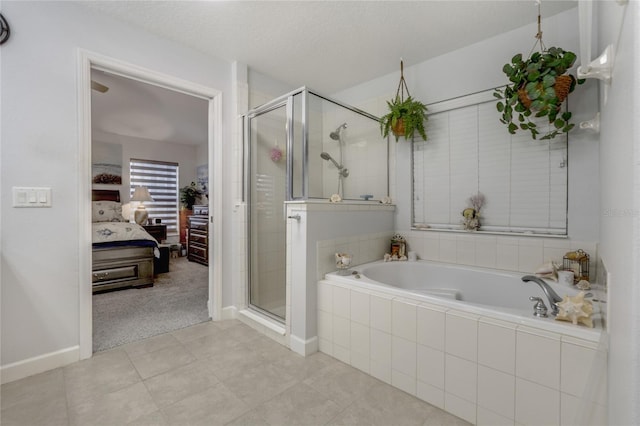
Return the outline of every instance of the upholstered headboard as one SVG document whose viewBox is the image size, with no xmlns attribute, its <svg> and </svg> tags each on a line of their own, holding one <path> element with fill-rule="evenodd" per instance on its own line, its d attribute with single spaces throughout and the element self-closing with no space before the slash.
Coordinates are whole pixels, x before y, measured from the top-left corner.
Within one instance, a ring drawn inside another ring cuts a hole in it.
<svg viewBox="0 0 640 426">
<path fill-rule="evenodd" d="M 119 190 L 111 190 L 93 189 L 92 192 L 92 201 L 111 201 L 120 202 L 120 194 Z"/>
</svg>

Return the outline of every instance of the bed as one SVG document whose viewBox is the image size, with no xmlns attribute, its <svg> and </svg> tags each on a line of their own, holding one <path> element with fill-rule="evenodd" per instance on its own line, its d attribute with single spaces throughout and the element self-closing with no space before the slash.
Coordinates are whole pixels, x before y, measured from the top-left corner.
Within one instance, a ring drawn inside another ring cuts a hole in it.
<svg viewBox="0 0 640 426">
<path fill-rule="evenodd" d="M 122 216 L 122 207 L 120 203 L 120 195 L 118 190 L 92 190 L 92 287 L 93 293 L 132 287 L 137 288 L 154 286 L 154 257 L 159 257 L 158 242 L 138 224 L 127 222 Z"/>
</svg>

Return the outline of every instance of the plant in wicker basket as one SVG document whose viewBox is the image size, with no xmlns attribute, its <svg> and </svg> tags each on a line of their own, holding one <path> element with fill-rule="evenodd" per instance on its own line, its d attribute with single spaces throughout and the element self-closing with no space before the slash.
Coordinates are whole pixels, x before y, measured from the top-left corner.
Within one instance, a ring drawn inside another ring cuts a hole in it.
<svg viewBox="0 0 640 426">
<path fill-rule="evenodd" d="M 561 112 L 561 106 L 567 95 L 573 91 L 577 83 L 581 84 L 585 80 L 577 80 L 573 75 L 567 74 L 567 70 L 572 67 L 576 59 L 576 54 L 554 46 L 547 50 L 533 53 L 528 59 L 523 60 L 522 55 L 518 54 L 513 57 L 510 63 L 504 65 L 503 70 L 512 84 L 495 90 L 494 96 L 501 100 L 497 104 L 497 110 L 502 114 L 500 122 L 508 125 L 508 132 L 514 135 L 518 129 L 528 131 L 535 140 L 540 132 L 533 118 L 546 117 L 553 128 L 540 139 L 550 139 L 562 133 L 567 133 L 575 126 L 570 121 L 572 115 L 570 111 Z"/>
<path fill-rule="evenodd" d="M 529 131 L 535 140 L 540 132 L 534 119 L 546 117 L 552 128 L 540 139 L 551 139 L 560 134 L 569 132 L 574 126 L 570 121 L 572 115 L 570 111 L 561 112 L 561 106 L 567 95 L 575 89 L 576 83 L 582 84 L 585 80 L 578 80 L 572 75 L 568 74 L 568 70 L 572 67 L 576 59 L 576 55 L 572 52 L 556 47 L 546 48 L 542 40 L 540 5 L 538 0 L 538 31 L 535 36 L 536 41 L 528 57 L 525 61 L 520 53 L 512 58 L 511 63 L 504 64 L 503 71 L 512 83 L 502 88 L 495 89 L 494 96 L 501 100 L 495 105 L 501 114 L 500 121 L 508 126 L 509 133 L 515 134 L 517 130 Z M 533 53 L 538 44 L 541 51 Z"/>
<path fill-rule="evenodd" d="M 387 137 L 390 130 L 393 132 L 396 142 L 398 142 L 399 137 L 403 136 L 407 139 L 412 139 L 416 131 L 425 141 L 427 137 L 424 124 L 427 120 L 426 112 L 427 108 L 422 102 L 414 100 L 409 93 L 403 74 L 403 63 L 401 60 L 401 76 L 396 95 L 392 101 L 387 101 L 387 105 L 389 109 L 389 113 L 383 116 L 380 120 L 380 129 L 383 137 Z M 408 97 L 404 98 L 405 89 Z"/>
</svg>

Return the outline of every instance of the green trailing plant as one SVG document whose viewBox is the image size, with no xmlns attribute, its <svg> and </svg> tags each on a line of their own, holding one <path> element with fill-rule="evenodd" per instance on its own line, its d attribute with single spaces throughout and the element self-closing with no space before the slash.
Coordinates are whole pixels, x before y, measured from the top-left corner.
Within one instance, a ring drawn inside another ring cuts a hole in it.
<svg viewBox="0 0 640 426">
<path fill-rule="evenodd" d="M 185 186 L 180 189 L 180 202 L 184 205 L 186 209 L 191 210 L 193 209 L 193 205 L 196 203 L 197 199 L 201 197 L 204 193 L 201 189 L 198 188 L 195 182 L 191 182 L 190 185 Z"/>
<path fill-rule="evenodd" d="M 425 140 L 427 139 L 425 128 L 425 123 L 427 120 L 426 112 L 427 108 L 423 103 L 416 101 L 410 96 L 403 100 L 397 95 L 393 101 L 387 101 L 389 112 L 380 119 L 380 127 L 383 137 L 387 137 L 390 130 L 394 133 L 396 143 L 401 135 L 407 139 L 413 138 L 415 131 Z"/>
<path fill-rule="evenodd" d="M 509 133 L 514 134 L 519 130 L 529 131 L 533 139 L 537 139 L 540 133 L 535 118 L 546 117 L 552 129 L 545 134 L 539 139 L 551 139 L 560 134 L 569 132 L 575 125 L 570 122 L 572 115 L 570 111 L 561 112 L 561 106 L 566 96 L 575 89 L 576 84 L 582 84 L 585 80 L 577 80 L 574 76 L 567 73 L 576 60 L 576 55 L 572 52 L 556 47 L 552 47 L 547 50 L 531 54 L 525 61 L 520 53 L 513 57 L 510 63 L 504 64 L 503 71 L 511 83 L 503 88 L 496 88 L 493 95 L 499 99 L 496 106 L 501 115 L 500 121 L 508 126 Z"/>
</svg>

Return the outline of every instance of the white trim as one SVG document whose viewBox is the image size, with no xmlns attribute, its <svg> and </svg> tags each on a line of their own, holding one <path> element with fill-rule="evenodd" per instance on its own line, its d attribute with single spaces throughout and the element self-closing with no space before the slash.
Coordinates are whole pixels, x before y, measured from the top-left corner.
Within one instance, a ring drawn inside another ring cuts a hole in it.
<svg viewBox="0 0 640 426">
<path fill-rule="evenodd" d="M 91 69 L 97 69 L 207 100 L 209 104 L 208 115 L 208 147 L 210 180 L 211 172 L 215 173 L 212 186 L 214 195 L 211 207 L 212 216 L 217 218 L 212 224 L 210 233 L 219 237 L 214 239 L 209 271 L 209 314 L 213 320 L 219 319 L 222 308 L 222 242 L 220 237 L 222 233 L 222 151 L 222 91 L 191 82 L 82 49 L 78 49 L 78 112 L 79 134 L 78 150 L 79 160 L 78 204 L 79 212 L 79 272 L 78 277 L 79 299 L 79 358 L 83 359 L 92 357 L 92 293 L 90 283 L 92 261 L 90 252 L 91 238 L 90 217 L 91 185 L 90 181 L 91 155 L 91 91 L 90 87 Z"/>
<path fill-rule="evenodd" d="M 79 346 L 74 346 L 68 348 L 26 359 L 0 367 L 1 384 L 9 383 L 14 381 L 50 370 L 68 365 L 78 361 L 80 356 L 80 350 Z"/>
<path fill-rule="evenodd" d="M 238 318 L 242 320 L 242 319 L 246 319 L 276 333 L 277 334 L 283 336 L 286 334 L 286 330 L 284 326 L 280 324 L 266 318 L 248 309 L 243 309 L 238 312 Z"/>
<path fill-rule="evenodd" d="M 222 309 L 221 316 L 220 320 L 227 320 L 236 319 L 238 316 L 238 309 L 234 306 L 227 306 Z"/>
<path fill-rule="evenodd" d="M 303 356 L 307 356 L 314 353 L 318 351 L 319 347 L 318 341 L 318 337 L 316 336 L 306 340 L 301 339 L 296 336 L 290 334 L 290 341 L 289 339 L 290 348 L 293 352 L 297 353 Z"/>
</svg>

